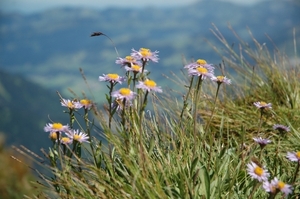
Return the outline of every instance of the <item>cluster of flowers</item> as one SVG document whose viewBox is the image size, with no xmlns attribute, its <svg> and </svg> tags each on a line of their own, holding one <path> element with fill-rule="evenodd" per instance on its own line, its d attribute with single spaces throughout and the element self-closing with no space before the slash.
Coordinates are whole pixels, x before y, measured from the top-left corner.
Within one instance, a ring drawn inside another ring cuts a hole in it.
<svg viewBox="0 0 300 199">
<path fill-rule="evenodd" d="M 193 62 L 184 66 L 184 68 L 188 70 L 188 74 L 191 76 L 198 76 L 202 79 L 210 78 L 211 80 L 216 82 L 219 84 L 223 83 L 227 84 L 231 84 L 231 80 L 227 78 L 225 77 L 227 76 L 214 76 L 214 69 L 215 69 L 213 65 L 206 62 L 206 60 L 200 59 L 199 59 L 195 62 Z"/>
<path fill-rule="evenodd" d="M 49 123 L 44 127 L 44 131 L 50 133 L 49 135 L 50 139 L 56 142 L 59 140 L 61 144 L 66 145 L 71 144 L 75 141 L 80 143 L 87 142 L 88 144 L 89 137 L 87 134 L 82 132 L 77 129 L 78 130 L 72 129 L 68 126 L 70 125 L 63 125 L 60 123 Z M 70 100 L 62 99 L 61 101 L 61 105 L 68 108 L 68 109 L 73 111 L 78 109 L 83 108 L 87 110 L 91 108 L 92 104 L 90 100 L 85 99 L 79 100 L 81 101 L 74 100 Z M 63 132 L 65 135 L 64 137 L 62 134 Z"/>
<path fill-rule="evenodd" d="M 144 69 L 147 62 L 151 61 L 157 63 L 159 58 L 158 57 L 158 51 L 153 52 L 149 49 L 145 48 L 140 48 L 139 52 L 133 49 L 131 55 L 124 58 L 118 58 L 115 63 L 120 65 L 125 68 L 126 72 L 132 72 L 135 78 L 137 74 L 142 74 L 148 71 Z M 116 100 L 126 100 L 127 103 L 133 100 L 138 93 L 131 91 L 130 88 L 125 87 L 113 92 L 112 91 L 111 96 L 116 98 Z M 162 92 L 161 87 L 157 86 L 155 81 L 146 79 L 142 81 L 139 80 L 135 88 L 141 89 L 148 92 L 152 91 L 157 92 Z M 124 83 L 127 79 L 114 73 L 108 74 L 103 74 L 103 76 L 99 76 L 99 81 L 109 82 L 113 84 L 119 83 L 120 84 Z"/>
<path fill-rule="evenodd" d="M 292 185 L 287 184 L 281 181 L 276 177 L 275 177 L 270 181 L 267 179 L 270 177 L 270 173 L 268 171 L 265 166 L 260 165 L 260 163 L 251 161 L 247 166 L 247 171 L 253 180 L 254 179 L 258 180 L 259 182 L 263 182 L 263 189 L 267 192 L 274 195 L 278 193 L 279 191 L 283 192 L 286 196 L 291 193 L 293 189 Z M 286 157 L 291 161 L 296 161 L 299 165 L 300 163 L 300 151 L 296 152 L 287 152 L 287 153 Z M 261 149 L 263 149 L 267 144 L 271 143 L 271 139 L 265 139 L 261 137 L 256 137 L 252 139 L 260 145 Z M 259 102 L 255 102 L 254 105 L 258 108 L 262 110 L 270 109 L 272 108 L 272 104 L 271 103 Z M 286 126 L 280 124 L 276 124 L 272 126 L 274 130 L 278 130 L 280 133 L 289 132 L 290 128 Z"/>
</svg>

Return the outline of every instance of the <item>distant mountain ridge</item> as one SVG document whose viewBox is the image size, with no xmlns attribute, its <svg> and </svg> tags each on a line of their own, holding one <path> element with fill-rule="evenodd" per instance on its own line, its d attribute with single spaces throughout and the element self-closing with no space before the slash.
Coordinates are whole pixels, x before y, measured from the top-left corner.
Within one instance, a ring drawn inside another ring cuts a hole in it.
<svg viewBox="0 0 300 199">
<path fill-rule="evenodd" d="M 78 8 L 68 8 L 52 9 L 45 12 L 30 15 L 10 14 L 1 14 L 0 19 L 1 48 L 0 67 L 11 72 L 20 73 L 45 87 L 57 89 L 66 93 L 68 86 L 80 93 L 87 89 L 82 80 L 77 68 L 82 68 L 92 87 L 97 88 L 95 92 L 100 93 L 106 92 L 106 87 L 97 81 L 99 75 L 117 70 L 122 71 L 114 62 L 117 57 L 112 44 L 106 37 L 91 38 L 90 34 L 94 31 L 100 31 L 110 36 L 116 45 L 122 58 L 129 54 L 132 48 L 138 49 L 144 47 L 159 51 L 160 62 L 152 66 L 151 77 L 165 86 L 171 84 L 162 78 L 161 74 L 177 71 L 182 67 L 182 54 L 188 59 L 197 58 L 203 58 L 216 65 L 221 62 L 220 58 L 204 40 L 205 38 L 221 48 L 220 42 L 210 33 L 211 23 L 215 24 L 224 35 L 227 40 L 233 43 L 238 43 L 237 39 L 229 31 L 227 27 L 229 22 L 237 33 L 246 41 L 250 40 L 247 27 L 251 30 L 255 38 L 260 42 L 266 42 L 268 47 L 272 48 L 272 44 L 264 34 L 269 35 L 278 47 L 285 50 L 290 54 L 292 53 L 293 28 L 296 28 L 296 32 L 300 32 L 299 23 L 300 15 L 298 11 L 300 6 L 293 1 L 266 1 L 251 7 L 247 7 L 219 1 L 200 1 L 192 5 L 169 9 L 161 9 L 153 7 L 138 9 L 128 9 L 112 8 L 101 10 Z M 299 37 L 296 38 L 299 44 Z"/>
</svg>

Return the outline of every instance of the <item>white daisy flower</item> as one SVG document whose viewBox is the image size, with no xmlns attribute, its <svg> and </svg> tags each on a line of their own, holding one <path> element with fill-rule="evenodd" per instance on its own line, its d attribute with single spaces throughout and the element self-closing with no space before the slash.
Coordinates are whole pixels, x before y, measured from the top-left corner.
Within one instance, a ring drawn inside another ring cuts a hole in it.
<svg viewBox="0 0 300 199">
<path fill-rule="evenodd" d="M 247 164 L 247 168 L 248 174 L 252 177 L 250 178 L 256 179 L 261 182 L 262 181 L 267 181 L 269 176 L 270 176 L 269 172 L 264 168 L 259 166 L 255 163 L 251 161 L 251 162 Z"/>
<path fill-rule="evenodd" d="M 129 101 L 135 98 L 136 94 L 136 93 L 127 88 L 122 88 L 117 91 L 112 92 L 112 97 L 114 97 L 118 99 L 127 99 L 125 100 Z"/>
<path fill-rule="evenodd" d="M 286 157 L 291 161 L 298 162 L 300 163 L 300 151 L 296 152 L 287 152 L 287 153 Z"/>
<path fill-rule="evenodd" d="M 71 139 L 75 141 L 80 142 L 80 143 L 85 142 L 89 143 L 89 136 L 86 134 L 82 132 L 77 129 L 78 130 L 72 130 L 74 129 L 70 130 L 69 132 L 66 132 L 66 135 Z"/>
<path fill-rule="evenodd" d="M 254 104 L 257 108 L 261 109 L 265 109 L 270 108 L 271 109 L 272 108 L 272 104 L 270 103 L 266 103 L 262 101 L 260 102 L 255 102 Z"/>
<path fill-rule="evenodd" d="M 61 101 L 61 105 L 70 109 L 78 109 L 82 108 L 82 104 L 76 100 L 63 99 L 62 97 Z"/>
<path fill-rule="evenodd" d="M 99 76 L 99 81 L 104 81 L 113 83 L 117 83 L 121 84 L 127 79 L 124 77 L 122 77 L 117 74 L 106 74 L 108 75 L 103 74 L 103 76 Z"/>
<path fill-rule="evenodd" d="M 137 86 L 136 84 L 136 88 L 137 88 L 148 91 L 148 92 L 153 91 L 161 93 L 162 91 L 161 87 L 155 85 L 157 84 L 152 80 L 145 80 L 144 82 L 140 81 L 139 82 Z"/>
<path fill-rule="evenodd" d="M 154 62 L 158 62 L 159 59 L 157 53 L 158 55 L 159 51 L 152 52 L 150 49 L 144 48 L 140 48 L 139 51 L 137 51 L 133 49 L 132 50 L 131 56 L 137 60 L 142 60 L 144 62 L 148 62 L 149 60 Z"/>
<path fill-rule="evenodd" d="M 44 131 L 47 132 L 65 132 L 69 130 L 69 126 L 67 125 L 63 125 L 60 123 L 49 123 L 44 127 Z"/>
</svg>

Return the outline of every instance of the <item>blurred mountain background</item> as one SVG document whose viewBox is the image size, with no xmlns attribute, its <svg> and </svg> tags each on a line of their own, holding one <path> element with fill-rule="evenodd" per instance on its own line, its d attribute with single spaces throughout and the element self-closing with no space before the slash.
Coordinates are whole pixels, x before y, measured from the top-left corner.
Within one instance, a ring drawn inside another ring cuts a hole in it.
<svg viewBox="0 0 300 199">
<path fill-rule="evenodd" d="M 82 92 L 96 101 L 100 106 L 104 101 L 107 91 L 106 84 L 98 81 L 99 75 L 110 73 L 124 74 L 122 70 L 115 62 L 117 55 L 110 40 L 105 37 L 89 37 L 93 31 L 101 31 L 110 37 L 116 46 L 121 58 L 130 55 L 132 47 L 137 50 L 142 47 L 159 51 L 159 63 L 149 65 L 150 75 L 162 88 L 173 88 L 172 82 L 166 79 L 162 74 L 179 73 L 183 65 L 182 56 L 189 60 L 202 58 L 216 65 L 222 62 L 221 58 L 214 51 L 207 41 L 221 49 L 222 45 L 210 31 L 214 23 L 227 40 L 233 44 L 233 48 L 238 49 L 238 40 L 228 28 L 229 23 L 243 40 L 252 45 L 250 31 L 259 43 L 265 43 L 272 53 L 275 44 L 277 48 L 292 58 L 295 58 L 293 29 L 296 33 L 295 41 L 300 44 L 300 0 L 264 1 L 256 4 L 244 6 L 228 2 L 203 0 L 186 6 L 174 7 L 113 8 L 99 9 L 72 7 L 53 8 L 42 12 L 27 14 L 12 12 L 0 12 L 0 111 L 1 115 L 0 126 L 0 132 L 5 132 L 7 139 L 7 145 L 16 144 L 23 144 L 31 149 L 48 148 L 50 141 L 42 128 L 50 119 L 67 123 L 68 119 L 60 105 L 56 91 L 60 92 L 64 98 L 74 98 L 69 89 L 73 90 L 80 97 Z M 89 85 L 86 85 L 78 69 L 82 68 Z M 90 86 L 92 94 L 88 90 Z"/>
</svg>

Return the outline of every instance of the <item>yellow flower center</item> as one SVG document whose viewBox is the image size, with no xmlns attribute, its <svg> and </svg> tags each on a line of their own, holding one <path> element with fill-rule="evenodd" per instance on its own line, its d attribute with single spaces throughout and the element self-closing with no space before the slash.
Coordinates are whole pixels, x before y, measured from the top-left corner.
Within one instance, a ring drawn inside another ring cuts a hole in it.
<svg viewBox="0 0 300 199">
<path fill-rule="evenodd" d="M 131 67 L 134 71 L 138 72 L 139 71 L 141 67 L 138 65 L 134 65 Z"/>
<path fill-rule="evenodd" d="M 70 141 L 70 138 L 68 137 L 63 137 L 62 139 L 61 137 L 61 142 L 65 142 L 66 143 Z"/>
<path fill-rule="evenodd" d="M 56 140 L 57 138 L 57 133 L 55 132 L 51 132 L 49 137 L 51 138 L 49 139 Z"/>
<path fill-rule="evenodd" d="M 278 189 L 282 190 L 285 186 L 285 183 L 281 181 L 279 181 L 277 185 Z"/>
<path fill-rule="evenodd" d="M 299 150 L 296 154 L 297 158 L 299 158 L 300 160 L 300 152 Z"/>
<path fill-rule="evenodd" d="M 129 62 L 133 62 L 134 60 L 135 59 L 131 56 L 126 56 L 125 59 Z"/>
<path fill-rule="evenodd" d="M 199 65 L 204 65 L 208 63 L 206 61 L 202 59 L 198 59 L 197 62 Z"/>
<path fill-rule="evenodd" d="M 262 101 L 261 100 L 260 105 L 263 106 L 267 105 L 267 103 L 266 103 Z"/>
<path fill-rule="evenodd" d="M 114 79 L 114 80 L 118 79 L 119 76 L 116 74 L 107 74 L 107 75 L 110 79 Z"/>
<path fill-rule="evenodd" d="M 53 123 L 52 127 L 53 129 L 57 129 L 57 130 L 62 128 L 64 126 L 60 123 Z"/>
<path fill-rule="evenodd" d="M 262 176 L 264 172 L 264 171 L 261 167 L 257 166 L 254 170 L 254 173 L 259 176 Z"/>
<path fill-rule="evenodd" d="M 216 77 L 219 82 L 223 82 L 224 80 L 224 76 L 218 76 Z"/>
<path fill-rule="evenodd" d="M 156 83 L 154 81 L 150 80 L 145 80 L 144 83 L 146 86 L 152 88 L 156 86 Z"/>
<path fill-rule="evenodd" d="M 121 88 L 119 91 L 120 94 L 124 96 L 126 96 L 130 95 L 131 90 L 127 88 Z"/>
<path fill-rule="evenodd" d="M 82 137 L 79 135 L 75 134 L 73 137 L 74 140 L 79 141 L 79 139 Z"/>
<path fill-rule="evenodd" d="M 70 108 L 74 108 L 74 104 L 70 101 L 67 103 L 67 107 Z"/>
<path fill-rule="evenodd" d="M 205 74 L 209 71 L 207 69 L 202 67 L 198 67 L 197 70 L 198 72 L 202 74 Z"/>
<path fill-rule="evenodd" d="M 80 103 L 84 105 L 88 105 L 92 102 L 91 101 L 87 99 L 84 99 L 80 100 Z"/>
<path fill-rule="evenodd" d="M 151 56 L 151 52 L 150 49 L 145 48 L 141 48 L 139 52 L 140 52 L 143 57 Z"/>
</svg>

